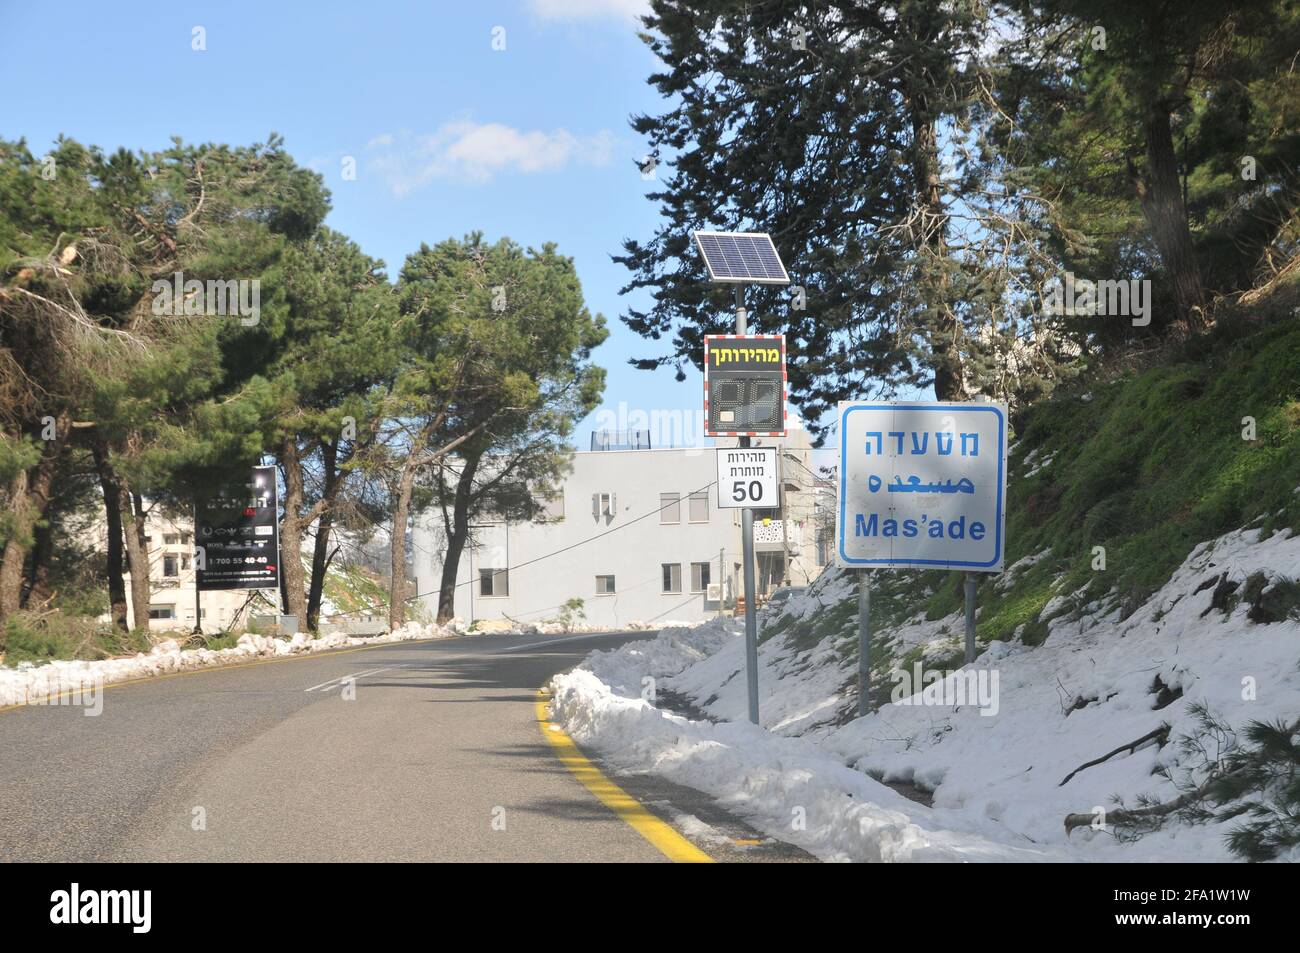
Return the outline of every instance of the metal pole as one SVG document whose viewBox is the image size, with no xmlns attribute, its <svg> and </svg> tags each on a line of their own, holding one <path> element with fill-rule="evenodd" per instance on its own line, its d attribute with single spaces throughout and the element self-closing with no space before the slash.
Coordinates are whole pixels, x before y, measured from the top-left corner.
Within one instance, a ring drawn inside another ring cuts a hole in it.
<svg viewBox="0 0 1300 953">
<path fill-rule="evenodd" d="M 752 508 L 743 508 L 742 513 L 742 542 L 744 567 L 746 657 L 749 715 L 752 724 L 759 724 L 759 703 L 757 669 L 758 665 L 757 644 L 754 565 L 753 512 Z M 748 447 L 750 442 L 748 437 L 741 439 L 741 448 Z"/>
<path fill-rule="evenodd" d="M 198 562 L 199 556 L 199 549 L 200 509 L 196 499 L 194 507 L 194 517 L 193 532 L 194 547 L 191 555 L 195 593 L 195 609 L 196 615 L 195 626 L 192 634 L 202 635 L 202 620 L 201 597 L 198 576 L 199 566 Z M 204 553 L 206 558 L 206 549 Z"/>
<path fill-rule="evenodd" d="M 858 676 L 858 712 L 859 718 L 869 713 L 870 703 L 870 576 L 868 570 L 858 570 L 859 582 L 858 628 L 859 641 L 858 646 L 859 655 Z"/>
<path fill-rule="evenodd" d="M 753 510 L 747 507 L 742 509 L 742 551 L 745 599 L 746 660 L 749 713 L 751 723 L 759 724 L 759 709 L 757 667 L 757 651 L 755 565 L 753 535 Z M 736 335 L 747 334 L 747 313 L 744 306 L 743 285 L 737 282 L 735 292 L 736 310 L 735 321 Z M 750 437 L 741 437 L 738 444 L 742 448 L 750 448 Z"/>
<path fill-rule="evenodd" d="M 967 571 L 965 579 L 965 661 L 967 665 L 975 661 L 976 631 L 976 574 Z"/>
</svg>

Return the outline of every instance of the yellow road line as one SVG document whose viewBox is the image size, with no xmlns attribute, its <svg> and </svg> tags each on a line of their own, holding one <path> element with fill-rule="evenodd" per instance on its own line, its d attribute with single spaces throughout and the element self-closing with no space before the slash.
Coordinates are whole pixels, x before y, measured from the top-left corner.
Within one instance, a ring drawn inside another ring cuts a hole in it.
<svg viewBox="0 0 1300 953">
<path fill-rule="evenodd" d="M 657 817 L 610 779 L 586 757 L 563 729 L 551 722 L 547 710 L 549 695 L 540 690 L 535 704 L 536 716 L 541 732 L 554 749 L 558 758 L 588 790 L 652 845 L 674 862 L 713 863 L 713 859 L 680 834 L 674 828 Z"/>
<path fill-rule="evenodd" d="M 327 658 L 398 645 L 417 644 L 435 641 L 445 641 L 445 639 L 414 639 L 400 642 L 393 642 L 313 653 L 305 653 L 238 663 L 218 664 L 191 670 L 153 675 L 105 683 L 101 689 L 106 690 L 146 682 L 158 681 L 177 677 L 209 674 L 274 663 Z M 79 692 L 85 694 L 84 686 L 70 689 L 51 696 L 44 696 L 36 703 L 24 702 L 0 707 L 0 713 L 27 707 L 42 707 Z"/>
</svg>

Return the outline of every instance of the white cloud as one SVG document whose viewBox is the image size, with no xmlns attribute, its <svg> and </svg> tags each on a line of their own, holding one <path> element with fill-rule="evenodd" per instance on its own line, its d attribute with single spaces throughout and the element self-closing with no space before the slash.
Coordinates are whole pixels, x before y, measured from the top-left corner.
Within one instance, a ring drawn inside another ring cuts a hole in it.
<svg viewBox="0 0 1300 953">
<path fill-rule="evenodd" d="M 649 0 L 529 0 L 529 6 L 533 13 L 542 18 L 572 20 L 611 17 L 632 18 L 649 12 Z"/>
<path fill-rule="evenodd" d="M 395 135 L 387 133 L 377 136 L 368 143 L 369 166 L 383 176 L 395 194 L 400 197 L 437 179 L 446 178 L 482 183 L 499 173 L 512 172 L 526 174 L 556 171 L 571 164 L 606 165 L 611 161 L 614 137 L 607 129 L 590 136 L 578 136 L 564 129 L 523 131 L 498 123 L 480 123 L 462 120 L 444 124 L 431 134 L 415 135 L 405 132 Z"/>
</svg>

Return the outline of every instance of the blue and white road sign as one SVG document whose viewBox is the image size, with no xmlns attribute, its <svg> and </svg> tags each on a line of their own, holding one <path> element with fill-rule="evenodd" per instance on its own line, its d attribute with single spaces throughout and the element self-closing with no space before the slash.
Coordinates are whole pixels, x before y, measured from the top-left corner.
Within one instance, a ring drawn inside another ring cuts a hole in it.
<svg viewBox="0 0 1300 953">
<path fill-rule="evenodd" d="M 1005 405 L 990 403 L 840 403 L 839 408 L 840 460 L 839 477 L 838 564 L 850 568 L 941 568 L 996 572 L 1003 568 L 1005 533 L 1005 499 L 1007 430 Z"/>
</svg>

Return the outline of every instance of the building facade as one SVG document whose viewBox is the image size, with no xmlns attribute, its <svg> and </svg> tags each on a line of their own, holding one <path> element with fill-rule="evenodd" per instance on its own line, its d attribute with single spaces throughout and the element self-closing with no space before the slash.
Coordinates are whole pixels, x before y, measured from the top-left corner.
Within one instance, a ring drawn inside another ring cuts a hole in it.
<svg viewBox="0 0 1300 953">
<path fill-rule="evenodd" d="M 467 622 L 507 621 L 540 622 L 559 618 L 569 600 L 580 600 L 584 622 L 605 626 L 701 620 L 728 610 L 742 592 L 740 511 L 717 507 L 715 448 L 644 449 L 575 451 L 571 471 L 545 515 L 534 522 L 479 521 L 457 569 L 455 615 Z M 805 585 L 820 572 L 815 525 L 820 496 L 811 466 L 811 450 L 805 431 L 795 429 L 787 439 L 755 438 L 755 444 L 782 448 L 782 509 L 756 513 L 755 542 L 760 595 L 784 584 Z M 415 580 L 429 617 L 436 614 L 445 547 L 442 510 L 436 508 L 418 515 L 413 530 Z"/>
</svg>

